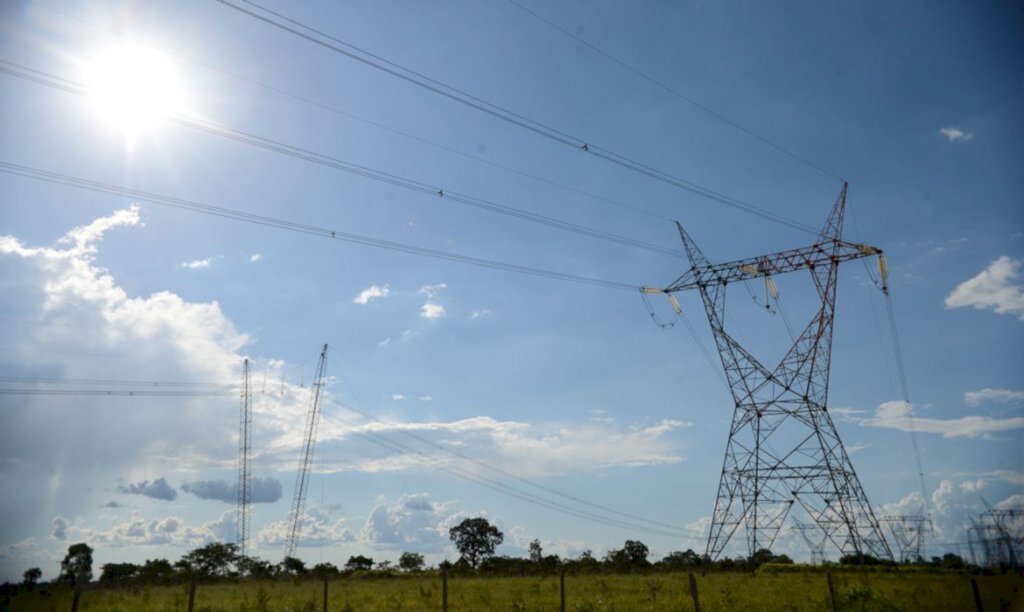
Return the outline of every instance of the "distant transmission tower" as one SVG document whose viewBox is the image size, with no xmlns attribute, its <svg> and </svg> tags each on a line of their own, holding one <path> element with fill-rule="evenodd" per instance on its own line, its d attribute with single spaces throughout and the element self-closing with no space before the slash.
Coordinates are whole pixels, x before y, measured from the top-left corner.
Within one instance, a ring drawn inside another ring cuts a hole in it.
<svg viewBox="0 0 1024 612">
<path fill-rule="evenodd" d="M 925 515 L 891 515 L 882 517 L 882 521 L 887 523 L 899 550 L 900 559 L 905 562 L 917 562 L 923 559 L 922 552 L 926 532 L 931 532 L 931 521 Z"/>
<path fill-rule="evenodd" d="M 244 556 L 248 554 L 248 541 L 250 533 L 251 478 L 250 463 L 250 457 L 252 445 L 252 428 L 251 399 L 249 377 L 249 359 L 244 360 L 244 377 L 240 415 L 238 480 L 237 493 L 238 510 L 237 523 L 237 544 L 240 554 Z"/>
<path fill-rule="evenodd" d="M 892 559 L 892 554 L 827 409 L 827 401 L 838 265 L 846 261 L 882 254 L 881 249 L 842 240 L 847 188 L 845 184 L 816 243 L 809 246 L 722 264 L 711 264 L 680 224 L 676 224 L 692 268 L 665 289 L 641 288 L 642 293 L 673 293 L 694 288 L 700 292 L 735 405 L 706 553 L 716 560 L 738 528 L 744 525 L 750 554 L 771 546 L 793 506 L 800 506 L 842 553 Z M 725 329 L 726 286 L 758 278 L 770 280 L 774 275 L 808 269 L 822 305 L 776 367 L 769 369 L 737 342 Z"/>
<path fill-rule="evenodd" d="M 319 411 L 324 383 L 326 353 L 328 348 L 325 343 L 322 350 L 311 388 L 311 402 L 307 415 L 304 446 L 300 455 L 291 511 L 289 516 L 290 528 L 285 550 L 285 558 L 294 556 L 301 524 L 308 484 L 309 471 L 315 446 L 319 415 Z"/>
<path fill-rule="evenodd" d="M 820 565 L 826 562 L 826 558 L 824 552 L 827 537 L 816 524 L 795 523 L 795 528 L 801 535 L 811 553 L 811 563 L 814 565 Z"/>
<path fill-rule="evenodd" d="M 975 563 L 982 566 L 991 567 L 1007 566 L 1021 568 L 1024 557 L 1024 509 L 996 509 L 983 498 L 981 499 L 988 509 L 976 519 L 972 519 L 972 526 L 968 532 L 971 554 Z"/>
</svg>

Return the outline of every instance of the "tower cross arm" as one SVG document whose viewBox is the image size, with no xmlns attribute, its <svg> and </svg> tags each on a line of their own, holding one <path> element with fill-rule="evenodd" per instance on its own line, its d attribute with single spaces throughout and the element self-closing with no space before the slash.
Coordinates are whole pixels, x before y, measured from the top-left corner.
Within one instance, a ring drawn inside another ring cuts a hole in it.
<svg viewBox="0 0 1024 612">
<path fill-rule="evenodd" d="M 696 288 L 727 284 L 733 282 L 780 274 L 867 257 L 881 255 L 883 250 L 870 245 L 854 243 L 836 239 L 807 246 L 725 263 L 712 264 L 707 262 L 695 262 L 689 270 L 660 292 L 672 293 Z"/>
</svg>

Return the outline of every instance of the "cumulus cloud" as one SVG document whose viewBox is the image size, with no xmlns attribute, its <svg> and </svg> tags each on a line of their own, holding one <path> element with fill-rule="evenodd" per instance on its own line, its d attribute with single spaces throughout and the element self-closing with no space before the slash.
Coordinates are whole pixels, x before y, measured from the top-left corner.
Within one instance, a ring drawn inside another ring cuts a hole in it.
<svg viewBox="0 0 1024 612">
<path fill-rule="evenodd" d="M 490 310 L 486 309 L 482 309 L 480 310 L 476 310 L 472 311 L 469 318 L 472 319 L 476 319 L 492 314 Z"/>
<path fill-rule="evenodd" d="M 445 308 L 436 301 L 442 291 L 448 287 L 444 282 L 439 284 L 422 286 L 417 292 L 426 296 L 426 301 L 421 307 L 420 316 L 425 319 L 432 320 L 442 318 L 445 314 Z"/>
<path fill-rule="evenodd" d="M 155 499 L 171 501 L 177 498 L 177 491 L 171 486 L 167 482 L 165 478 L 160 478 L 152 481 L 144 481 L 137 483 L 129 483 L 127 486 L 123 485 L 118 485 L 118 491 L 125 494 L 141 495 Z"/>
<path fill-rule="evenodd" d="M 445 314 L 445 308 L 439 304 L 429 302 L 422 304 L 420 316 L 423 318 L 432 320 L 442 318 Z"/>
<path fill-rule="evenodd" d="M 1006 256 L 1001 256 L 990 264 L 987 269 L 970 279 L 958 285 L 945 300 L 946 308 L 973 307 L 977 309 L 990 309 L 999 314 L 1010 314 L 1024 321 L 1024 287 L 1016 281 L 1022 261 Z"/>
<path fill-rule="evenodd" d="M 968 391 L 964 393 L 964 400 L 968 405 L 977 406 L 985 402 L 996 402 L 1007 403 L 1024 401 L 1024 391 L 1015 391 L 1004 389 L 985 388 L 977 391 Z"/>
<path fill-rule="evenodd" d="M 437 553 L 442 551 L 448 544 L 448 531 L 455 523 L 460 514 L 453 511 L 454 502 L 434 502 L 426 492 L 402 495 L 394 504 L 380 503 L 374 507 L 367 517 L 360 533 L 360 542 L 376 548 L 399 548 L 412 551 Z"/>
<path fill-rule="evenodd" d="M 355 541 L 356 537 L 352 530 L 346 526 L 346 518 L 333 519 L 328 509 L 314 507 L 305 511 L 300 518 L 296 541 L 299 546 L 312 547 L 330 546 Z M 281 546 L 287 541 L 292 525 L 290 518 L 286 518 L 267 525 L 258 532 L 256 538 L 260 545 L 267 546 Z"/>
<path fill-rule="evenodd" d="M 362 291 L 353 299 L 353 303 L 363 305 L 365 305 L 373 301 L 379 300 L 387 297 L 390 293 L 388 285 L 379 286 L 377 285 L 372 285 L 372 286 Z"/>
<path fill-rule="evenodd" d="M 217 519 L 190 526 L 180 517 L 169 516 L 159 519 L 145 520 L 139 511 L 134 511 L 129 519 L 116 522 L 106 529 L 83 526 L 79 520 L 67 527 L 67 537 L 76 541 L 84 541 L 94 547 L 100 546 L 114 548 L 122 547 L 157 546 L 196 547 L 214 541 L 232 541 L 236 534 L 236 510 L 227 510 Z"/>
<path fill-rule="evenodd" d="M 947 138 L 949 142 L 966 141 L 973 139 L 973 134 L 955 127 L 945 127 L 940 128 L 940 132 Z"/>
<path fill-rule="evenodd" d="M 963 437 L 988 437 L 991 433 L 1024 427 L 1024 417 L 1016 417 L 999 419 L 982 416 L 968 416 L 950 419 L 914 418 L 912 405 L 902 401 L 890 401 L 879 405 L 872 417 L 860 419 L 858 423 L 868 426 L 941 434 L 944 438 Z"/>
<path fill-rule="evenodd" d="M 402 401 L 406 399 L 407 398 L 403 395 L 397 393 L 392 395 L 392 400 L 397 401 Z"/>
<path fill-rule="evenodd" d="M 209 268 L 211 264 L 211 258 L 207 258 L 205 259 L 198 259 L 186 262 L 179 263 L 177 267 L 181 269 L 202 269 Z"/>
<path fill-rule="evenodd" d="M 53 528 L 51 532 L 51 537 L 62 541 L 67 539 L 68 523 L 66 519 L 58 516 L 53 519 L 52 524 Z"/>
<path fill-rule="evenodd" d="M 250 256 L 250 262 L 254 263 L 259 261 L 262 259 L 262 255 L 259 253 L 255 253 Z"/>
<path fill-rule="evenodd" d="M 182 490 L 192 494 L 201 499 L 208 500 L 216 500 L 233 504 L 237 503 L 238 497 L 238 482 L 230 482 L 223 480 L 202 480 L 200 481 L 186 482 L 181 485 Z M 269 477 L 265 478 L 251 478 L 251 503 L 272 503 L 278 501 L 282 496 L 282 487 L 280 481 L 274 478 Z"/>
</svg>

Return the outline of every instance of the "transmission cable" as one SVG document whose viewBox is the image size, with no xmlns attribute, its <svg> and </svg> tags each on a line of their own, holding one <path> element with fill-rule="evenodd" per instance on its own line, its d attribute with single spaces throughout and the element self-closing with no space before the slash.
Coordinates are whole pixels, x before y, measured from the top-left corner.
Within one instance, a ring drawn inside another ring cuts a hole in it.
<svg viewBox="0 0 1024 612">
<path fill-rule="evenodd" d="M 569 31 L 515 0 L 506 1 L 549 26 L 624 68 L 643 79 L 700 110 L 788 156 L 822 173 L 838 180 L 843 181 L 842 177 L 743 126 L 737 122 L 708 107 L 685 94 L 600 48 L 581 37 Z"/>
<path fill-rule="evenodd" d="M 284 143 L 244 132 L 211 122 L 182 116 L 172 116 L 164 119 L 169 123 L 193 129 L 302 160 L 424 194 L 435 196 L 468 206 L 587 236 L 594 238 L 676 257 L 684 257 L 678 249 L 665 247 L 513 207 L 378 170 Z M 45 72 L 4 60 L 0 60 L 0 68 L 0 72 L 67 92 L 89 97 L 91 93 L 79 83 Z"/>
<path fill-rule="evenodd" d="M 642 208 L 575 187 L 476 155 L 458 149 L 358 115 L 329 104 L 304 96 L 198 59 L 193 58 L 160 46 L 119 30 L 96 23 L 56 8 L 33 1 L 35 5 L 92 27 L 138 43 L 160 52 L 203 67 L 233 78 L 281 95 L 310 106 L 342 116 L 441 150 L 527 178 L 599 201 L 663 221 L 674 221 L 670 217 Z"/>
<path fill-rule="evenodd" d="M 669 537 L 679 537 L 686 534 L 685 530 L 671 532 L 659 529 L 632 524 L 571 507 L 559 502 L 545 498 L 490 478 L 469 471 L 454 465 L 447 465 L 439 462 L 421 451 L 376 432 L 360 432 L 332 415 L 324 414 L 325 419 L 334 423 L 353 435 L 401 454 L 415 455 L 428 463 L 431 468 L 440 470 L 506 495 L 565 514 L 593 522 L 625 529 Z M 349 409 L 350 408 L 333 399 L 330 403 Z"/>
<path fill-rule="evenodd" d="M 636 291 L 636 287 L 629 283 L 605 280 L 464 255 L 375 238 L 281 219 L 142 191 L 11 163 L 0 160 L 0 171 L 37 180 L 129 198 L 136 200 L 278 229 L 388 250 L 521 274 L 619 290 Z"/>
<path fill-rule="evenodd" d="M 226 6 L 289 33 L 430 91 L 560 143 L 594 155 L 616 165 L 685 190 L 700 196 L 779 224 L 814 235 L 819 234 L 819 229 L 683 179 L 626 156 L 619 154 L 536 121 L 393 62 L 248 0 L 244 2 L 296 27 L 287 25 L 226 0 L 215 0 Z"/>
<path fill-rule="evenodd" d="M 572 501 L 584 505 L 609 513 L 656 526 L 672 529 L 678 529 L 678 526 L 652 520 L 636 515 L 620 511 L 613 508 L 585 500 L 541 484 L 460 452 L 446 445 L 433 441 L 409 431 L 399 430 L 402 434 L 414 439 L 421 443 L 475 464 L 511 479 Z M 338 406 L 373 422 L 385 423 L 373 415 L 338 401 L 332 401 Z M 343 377 L 351 390 L 351 384 L 346 377 Z M 335 369 L 340 372 L 340 367 Z"/>
</svg>

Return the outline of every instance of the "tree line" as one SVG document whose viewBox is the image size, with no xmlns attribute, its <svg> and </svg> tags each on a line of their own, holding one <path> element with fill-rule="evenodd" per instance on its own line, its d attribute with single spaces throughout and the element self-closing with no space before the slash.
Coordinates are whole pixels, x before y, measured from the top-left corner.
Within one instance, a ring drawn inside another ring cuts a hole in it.
<svg viewBox="0 0 1024 612">
<path fill-rule="evenodd" d="M 504 540 L 502 532 L 482 517 L 467 518 L 449 530 L 449 538 L 461 555 L 455 563 L 444 561 L 436 568 L 457 575 L 548 575 L 560 571 L 583 574 L 694 571 L 731 571 L 752 572 L 765 563 L 792 564 L 792 558 L 763 549 L 748 557 L 723 558 L 714 562 L 690 549 L 671 552 L 659 560 L 651 561 L 649 547 L 637 540 L 626 540 L 622 548 L 609 550 L 599 559 L 588 549 L 577 558 L 562 558 L 557 555 L 545 555 L 539 540 L 531 541 L 527 558 L 494 555 Z M 376 562 L 370 556 L 351 555 L 342 568 L 327 562 L 308 567 L 300 558 L 288 557 L 275 564 L 257 557 L 242 555 L 234 543 L 212 542 L 188 552 L 174 563 L 164 559 L 147 560 L 143 563 L 107 563 L 101 567 L 97 583 L 102 586 L 154 585 L 196 581 L 205 582 L 238 579 L 273 579 L 285 577 L 333 578 L 358 575 L 381 576 L 420 572 L 436 569 L 427 567 L 422 553 L 403 551 L 395 564 L 387 560 Z M 69 547 L 56 582 L 80 588 L 93 582 L 93 549 L 85 543 L 76 543 Z M 960 557 L 950 553 L 941 558 L 935 556 L 929 565 L 955 569 L 968 567 Z M 842 565 L 874 565 L 890 563 L 867 556 L 848 555 L 839 560 Z M 24 573 L 21 589 L 34 590 L 42 574 L 40 568 L 31 568 Z"/>
</svg>

